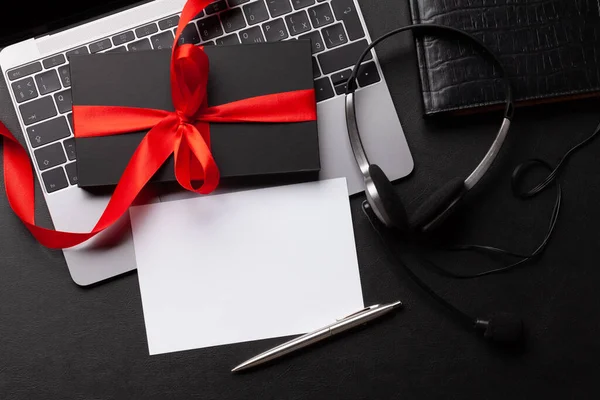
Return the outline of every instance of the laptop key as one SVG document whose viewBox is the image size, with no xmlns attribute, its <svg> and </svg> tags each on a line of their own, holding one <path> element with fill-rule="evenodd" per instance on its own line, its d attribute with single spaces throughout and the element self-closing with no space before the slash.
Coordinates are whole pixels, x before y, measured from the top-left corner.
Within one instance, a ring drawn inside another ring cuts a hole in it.
<svg viewBox="0 0 600 400">
<path fill-rule="evenodd" d="M 348 42 L 348 39 L 344 30 L 342 23 L 338 23 L 338 24 L 326 27 L 322 30 L 324 39 L 326 44 L 328 48 L 333 48 L 344 44 Z"/>
<path fill-rule="evenodd" d="M 116 53 L 127 52 L 127 49 L 125 45 L 121 45 L 123 46 L 119 46 L 105 52 L 108 53 Z"/>
<path fill-rule="evenodd" d="M 321 51 L 325 50 L 325 46 L 321 37 L 321 34 L 317 31 L 313 31 L 309 33 L 304 35 L 299 36 L 298 39 L 310 39 L 311 41 L 312 50 L 312 54 L 316 54 L 321 52 Z"/>
<path fill-rule="evenodd" d="M 308 13 L 314 28 L 318 28 L 332 23 L 335 21 L 329 4 L 325 3 L 311 8 L 308 11 Z"/>
<path fill-rule="evenodd" d="M 72 101 L 71 90 L 69 89 L 57 93 L 53 96 L 57 105 L 59 113 L 64 113 L 72 111 Z"/>
<path fill-rule="evenodd" d="M 44 68 L 49 69 L 54 67 L 60 65 L 64 64 L 66 61 L 65 56 L 61 54 L 60 54 L 53 56 L 42 61 Z"/>
<path fill-rule="evenodd" d="M 228 35 L 221 38 L 216 39 L 216 45 L 231 45 L 240 44 L 240 41 L 237 34 L 233 33 L 235 34 Z"/>
<path fill-rule="evenodd" d="M 217 0 L 219 1 L 215 1 L 207 6 L 204 11 L 205 11 L 207 15 L 209 15 L 217 13 L 226 9 L 227 9 L 227 5 L 224 0 Z"/>
<path fill-rule="evenodd" d="M 273 18 L 286 14 L 292 11 L 292 6 L 291 8 L 290 0 L 267 0 L 267 5 L 271 14 Z"/>
<path fill-rule="evenodd" d="M 39 61 L 10 71 L 8 73 L 8 77 L 11 81 L 39 72 L 43 69 Z"/>
<path fill-rule="evenodd" d="M 65 87 L 70 87 L 71 85 L 70 75 L 70 71 L 68 66 L 63 66 L 58 69 L 58 73 L 62 84 Z"/>
<path fill-rule="evenodd" d="M 336 85 L 335 84 L 335 88 L 334 88 L 337 95 L 341 95 L 346 93 L 347 85 L 348 84 L 344 82 Z"/>
<path fill-rule="evenodd" d="M 328 74 L 354 65 L 362 53 L 368 45 L 366 40 L 360 40 L 360 41 L 349 44 L 321 54 L 318 57 L 323 73 Z M 372 60 L 372 55 L 370 51 L 364 60 Z"/>
<path fill-rule="evenodd" d="M 235 8 L 225 12 L 220 15 L 221 21 L 226 32 L 229 33 L 246 27 L 246 24 L 242 10 L 239 8 Z"/>
<path fill-rule="evenodd" d="M 194 23 L 189 23 L 183 30 L 178 40 L 178 44 L 197 44 L 201 41 Z"/>
<path fill-rule="evenodd" d="M 321 76 L 320 68 L 318 64 L 317 59 L 314 57 L 312 57 L 313 76 L 314 79 L 319 77 L 320 76 Z"/>
<path fill-rule="evenodd" d="M 72 131 L 74 131 L 74 129 L 73 118 L 72 113 L 68 113 L 70 114 L 67 114 L 67 118 Z"/>
<path fill-rule="evenodd" d="M 66 53 L 66 57 L 68 58 L 72 55 L 80 55 L 89 54 L 89 52 L 88 48 L 86 46 L 71 50 Z"/>
<path fill-rule="evenodd" d="M 300 9 L 315 4 L 315 0 L 292 0 L 292 3 L 294 7 L 295 10 Z"/>
<path fill-rule="evenodd" d="M 25 125 L 30 125 L 34 123 L 42 121 L 57 115 L 57 111 L 51 96 L 47 96 L 40 98 L 24 104 L 19 107 L 20 112 Z"/>
<path fill-rule="evenodd" d="M 127 47 L 129 51 L 137 51 L 148 50 L 152 50 L 152 46 L 148 38 L 144 39 L 130 43 Z"/>
<path fill-rule="evenodd" d="M 137 36 L 139 38 L 151 35 L 157 32 L 158 32 L 158 28 L 156 24 L 152 23 L 135 29 L 135 33 Z"/>
<path fill-rule="evenodd" d="M 111 40 L 109 38 L 93 43 L 89 45 L 89 49 L 91 53 L 97 53 L 111 48 L 112 46 Z"/>
<path fill-rule="evenodd" d="M 154 49 L 165 49 L 172 48 L 174 39 L 174 34 L 170 31 L 165 31 L 151 37 L 151 41 Z"/>
<path fill-rule="evenodd" d="M 307 15 L 305 11 L 302 11 L 289 15 L 285 17 L 288 28 L 291 35 L 296 35 L 301 34 L 310 30 L 311 29 L 309 20 Z"/>
<path fill-rule="evenodd" d="M 61 84 L 56 71 L 55 70 L 51 70 L 39 74 L 35 76 L 35 78 L 38 88 L 40 94 L 42 95 L 61 89 Z"/>
<path fill-rule="evenodd" d="M 266 42 L 260 28 L 256 26 L 240 32 L 240 36 L 242 44 L 262 43 Z"/>
<path fill-rule="evenodd" d="M 314 85 L 316 93 L 317 103 L 328 99 L 334 97 L 333 89 L 329 78 L 325 77 L 324 78 L 318 79 L 314 81 Z"/>
<path fill-rule="evenodd" d="M 71 162 L 73 163 L 66 164 L 65 167 L 66 173 L 70 184 L 72 185 L 76 185 L 78 181 L 77 177 L 77 173 L 76 162 Z"/>
<path fill-rule="evenodd" d="M 352 69 L 347 69 L 345 70 L 331 75 L 331 79 L 334 85 L 338 85 L 338 84 L 347 82 L 352 73 Z"/>
<path fill-rule="evenodd" d="M 243 6 L 243 9 L 249 24 L 250 25 L 254 25 L 261 22 L 265 21 L 269 18 L 269 14 L 263 0 L 259 0 Z"/>
<path fill-rule="evenodd" d="M 264 23 L 262 26 L 267 42 L 274 42 L 278 41 L 283 40 L 289 37 L 285 24 L 282 18 L 280 18 L 275 20 Z"/>
<path fill-rule="evenodd" d="M 166 19 L 159 21 L 158 24 L 160 29 L 163 30 L 177 27 L 179 22 L 180 17 L 178 16 L 173 16 Z"/>
<path fill-rule="evenodd" d="M 38 96 L 38 94 L 33 78 L 30 77 L 14 82 L 11 84 L 14 95 L 18 103 L 32 99 Z"/>
<path fill-rule="evenodd" d="M 69 160 L 72 161 L 76 159 L 76 153 L 75 148 L 76 150 L 75 144 L 75 140 L 74 138 L 70 138 L 63 141 L 63 145 L 65 149 L 65 151 Z"/>
<path fill-rule="evenodd" d="M 359 85 L 363 87 L 379 82 L 381 79 L 378 72 L 377 68 L 374 62 L 370 62 L 361 65 L 358 71 L 358 75 L 357 77 Z"/>
<path fill-rule="evenodd" d="M 28 128 L 26 131 L 32 147 L 36 148 L 56 141 L 70 136 L 70 131 L 67 125 L 67 121 L 63 116 L 49 120 Z"/>
<path fill-rule="evenodd" d="M 52 119 L 33 126 L 26 129 L 27 134 L 32 147 L 35 148 L 45 145 L 70 136 L 70 131 L 67 125 L 66 118 L 62 117 Z"/>
<path fill-rule="evenodd" d="M 207 41 L 223 35 L 223 30 L 220 22 L 218 16 L 213 16 L 200 20 L 197 23 L 199 32 L 201 37 L 203 41 Z"/>
<path fill-rule="evenodd" d="M 344 22 L 350 40 L 356 40 L 365 36 L 365 32 L 361 23 L 353 0 L 332 0 L 331 3 L 335 15 L 338 20 Z"/>
<path fill-rule="evenodd" d="M 230 7 L 234 7 L 248 2 L 249 0 L 227 0 L 228 3 Z"/>
<path fill-rule="evenodd" d="M 42 179 L 47 192 L 50 193 L 63 189 L 68 187 L 68 183 L 64 172 L 62 167 L 59 167 L 46 172 L 42 173 Z"/>
<path fill-rule="evenodd" d="M 112 37 L 112 41 L 115 46 L 118 46 L 131 41 L 135 40 L 135 36 L 133 32 L 134 31 L 129 31 L 114 36 Z"/>
<path fill-rule="evenodd" d="M 48 146 L 35 150 L 34 153 L 38 166 L 41 171 L 49 169 L 66 162 L 66 158 L 64 153 L 62 143 L 55 143 Z"/>
</svg>

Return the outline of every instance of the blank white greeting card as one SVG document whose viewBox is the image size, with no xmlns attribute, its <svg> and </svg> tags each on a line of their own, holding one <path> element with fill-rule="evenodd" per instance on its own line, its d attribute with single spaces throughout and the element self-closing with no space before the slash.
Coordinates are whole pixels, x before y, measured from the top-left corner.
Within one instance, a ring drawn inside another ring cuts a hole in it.
<svg viewBox="0 0 600 400">
<path fill-rule="evenodd" d="M 305 333 L 325 325 L 364 307 L 346 181 L 342 178 L 208 196 L 133 207 L 130 211 L 146 329 L 150 354 L 156 354 Z"/>
</svg>

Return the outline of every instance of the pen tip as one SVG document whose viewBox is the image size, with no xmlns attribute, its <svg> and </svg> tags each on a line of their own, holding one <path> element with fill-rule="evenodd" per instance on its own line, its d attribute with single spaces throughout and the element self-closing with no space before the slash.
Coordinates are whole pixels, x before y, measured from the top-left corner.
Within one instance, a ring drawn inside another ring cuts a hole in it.
<svg viewBox="0 0 600 400">
<path fill-rule="evenodd" d="M 241 364 L 232 369 L 231 372 L 233 373 L 241 371 L 249 367 L 249 364 L 246 362 L 245 362 Z"/>
</svg>

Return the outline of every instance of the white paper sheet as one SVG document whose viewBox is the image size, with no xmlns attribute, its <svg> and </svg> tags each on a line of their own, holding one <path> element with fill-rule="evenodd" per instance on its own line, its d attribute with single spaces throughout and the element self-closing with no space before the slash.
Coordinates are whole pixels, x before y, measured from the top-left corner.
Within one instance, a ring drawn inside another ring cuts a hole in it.
<svg viewBox="0 0 600 400">
<path fill-rule="evenodd" d="M 304 333 L 328 324 L 364 306 L 360 281 L 346 181 L 342 178 L 139 206 L 131 208 L 131 218 L 146 329 L 150 355 Z"/>
</svg>

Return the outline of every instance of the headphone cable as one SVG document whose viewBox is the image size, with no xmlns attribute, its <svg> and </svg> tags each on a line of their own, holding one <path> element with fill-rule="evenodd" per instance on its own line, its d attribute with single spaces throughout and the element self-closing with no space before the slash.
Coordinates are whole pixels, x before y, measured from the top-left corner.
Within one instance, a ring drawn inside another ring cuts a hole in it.
<svg viewBox="0 0 600 400">
<path fill-rule="evenodd" d="M 562 189 L 559 183 L 555 182 L 558 175 L 568 159 L 577 151 L 591 143 L 600 133 L 600 123 L 593 134 L 573 147 L 560 159 L 554 169 L 547 162 L 537 159 L 532 159 L 519 165 L 514 169 L 511 179 L 511 186 L 514 195 L 522 200 L 532 198 L 541 193 L 553 183 L 556 183 L 556 198 L 552 211 L 548 230 L 543 240 L 533 253 L 526 255 L 490 246 L 474 245 L 470 244 L 452 247 L 447 250 L 460 251 L 476 251 L 484 253 L 506 255 L 522 259 L 506 266 L 472 274 L 459 274 L 442 267 L 433 262 L 422 254 L 415 254 L 419 260 L 432 267 L 440 274 L 449 277 L 459 279 L 471 279 L 504 272 L 514 269 L 540 256 L 546 248 L 555 229 L 562 202 Z M 380 222 L 375 218 L 368 202 L 364 200 L 361 208 L 386 251 L 396 264 L 400 265 L 411 279 L 415 283 L 426 293 L 443 306 L 470 330 L 478 330 L 481 320 L 472 317 L 459 309 L 439 295 L 423 281 L 392 247 L 387 241 L 379 226 Z M 519 190 L 521 181 L 525 173 L 537 166 L 542 166 L 551 172 L 539 184 L 527 191 Z M 490 321 L 482 321 L 487 327 Z"/>
<path fill-rule="evenodd" d="M 471 329 L 475 328 L 476 320 L 457 308 L 438 294 L 424 282 L 402 258 L 392 248 L 387 242 L 381 229 L 378 227 L 379 221 L 372 217 L 372 215 L 368 212 L 371 208 L 367 201 L 364 200 L 361 208 L 367 219 L 376 233 L 384 248 L 395 263 L 400 265 L 414 282 L 425 292 L 442 305 L 463 323 L 467 327 Z"/>
<path fill-rule="evenodd" d="M 520 258 L 521 260 L 508 265 L 476 273 L 468 274 L 457 273 L 440 266 L 426 257 L 421 255 L 423 261 L 443 275 L 457 279 L 472 279 L 494 274 L 507 272 L 539 257 L 545 250 L 554 232 L 562 204 L 562 189 L 556 179 L 570 157 L 593 141 L 600 133 L 600 123 L 591 135 L 575 145 L 564 154 L 553 169 L 546 161 L 538 159 L 531 159 L 520 164 L 514 169 L 511 178 L 511 186 L 513 194 L 519 199 L 530 199 L 541 193 L 552 184 L 556 183 L 556 195 L 547 233 L 539 246 L 530 254 L 522 254 L 490 246 L 467 244 L 449 247 L 444 249 L 450 251 L 473 251 L 488 254 L 497 254 Z M 541 167 L 549 170 L 548 174 L 542 181 L 532 188 L 524 191 L 520 189 L 524 175 L 535 167 Z"/>
</svg>

